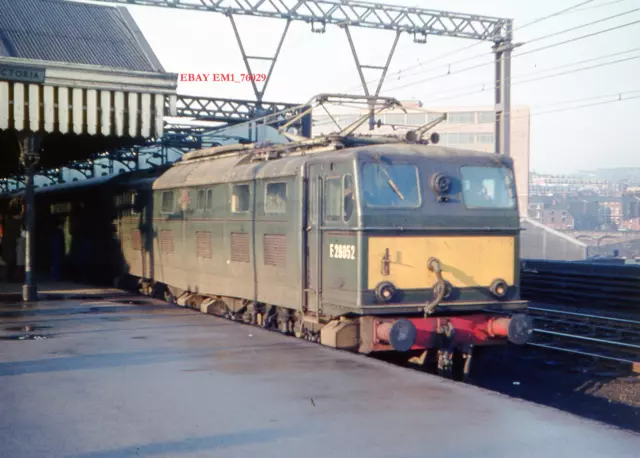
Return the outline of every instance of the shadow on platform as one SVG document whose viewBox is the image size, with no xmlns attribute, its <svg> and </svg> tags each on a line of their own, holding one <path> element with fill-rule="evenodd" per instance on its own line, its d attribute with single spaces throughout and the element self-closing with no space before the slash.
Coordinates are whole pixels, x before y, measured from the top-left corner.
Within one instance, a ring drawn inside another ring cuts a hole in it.
<svg viewBox="0 0 640 458">
<path fill-rule="evenodd" d="M 178 440 L 139 445 L 135 445 L 109 450 L 92 452 L 73 455 L 73 458 L 118 458 L 131 456 L 136 457 L 163 456 L 170 453 L 184 456 L 192 453 L 225 449 L 241 446 L 264 443 L 275 442 L 288 435 L 298 435 L 293 431 L 286 431 L 274 429 L 251 429 L 251 430 L 201 437 L 191 437 Z"/>
</svg>

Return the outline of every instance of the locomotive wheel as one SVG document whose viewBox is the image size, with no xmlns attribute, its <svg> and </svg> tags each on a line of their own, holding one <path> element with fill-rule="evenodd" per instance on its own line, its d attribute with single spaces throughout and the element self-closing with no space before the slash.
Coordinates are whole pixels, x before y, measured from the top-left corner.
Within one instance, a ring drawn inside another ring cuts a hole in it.
<svg viewBox="0 0 640 458">
<path fill-rule="evenodd" d="M 278 317 L 277 308 L 274 306 L 270 306 L 267 311 L 264 317 L 264 328 L 269 330 L 278 328 Z"/>
<path fill-rule="evenodd" d="M 296 338 L 303 339 L 305 336 L 305 334 L 303 318 L 300 314 L 296 314 L 295 320 L 293 326 L 293 333 Z"/>
<path fill-rule="evenodd" d="M 174 304 L 175 304 L 176 299 L 171 292 L 167 289 L 166 289 L 163 295 L 163 300 L 169 303 Z"/>
<path fill-rule="evenodd" d="M 151 291 L 151 297 L 173 304 L 175 304 L 175 297 L 171 293 L 168 287 L 161 283 L 157 282 L 153 284 Z"/>
<path fill-rule="evenodd" d="M 452 361 L 451 375 L 451 379 L 458 381 L 465 381 L 465 367 L 466 359 L 464 354 L 459 351 L 455 351 L 452 356 L 453 356 Z"/>
</svg>

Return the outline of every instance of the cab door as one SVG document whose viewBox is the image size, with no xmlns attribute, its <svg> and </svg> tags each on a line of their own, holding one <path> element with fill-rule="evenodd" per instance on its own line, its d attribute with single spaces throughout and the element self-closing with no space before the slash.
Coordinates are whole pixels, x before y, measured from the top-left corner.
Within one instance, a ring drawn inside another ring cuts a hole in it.
<svg viewBox="0 0 640 458">
<path fill-rule="evenodd" d="M 321 215 L 323 190 L 323 164 L 310 164 L 308 167 L 308 173 L 306 199 L 305 205 L 307 210 L 306 215 L 306 240 L 305 245 L 306 282 L 304 307 L 306 311 L 319 315 L 322 308 L 322 280 L 321 276 L 322 268 L 322 219 Z"/>
<path fill-rule="evenodd" d="M 351 162 L 344 161 L 310 164 L 308 171 L 308 185 L 307 202 L 308 214 L 306 230 L 306 301 L 305 305 L 307 311 L 321 315 L 323 311 L 323 300 L 334 304 L 355 305 L 358 273 L 357 264 L 358 255 L 356 251 L 357 241 L 356 231 L 352 230 L 358 222 L 355 213 L 356 202 L 354 193 L 353 166 Z"/>
</svg>

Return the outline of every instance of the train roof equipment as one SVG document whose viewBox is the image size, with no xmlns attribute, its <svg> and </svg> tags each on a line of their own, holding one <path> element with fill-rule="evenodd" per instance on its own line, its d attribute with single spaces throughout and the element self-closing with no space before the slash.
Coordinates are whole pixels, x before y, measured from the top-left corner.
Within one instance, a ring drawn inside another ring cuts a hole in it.
<svg viewBox="0 0 640 458">
<path fill-rule="evenodd" d="M 364 134 L 355 132 L 373 115 L 377 115 L 386 110 L 400 109 L 406 113 L 407 109 L 394 97 L 377 97 L 341 94 L 320 94 L 315 96 L 308 103 L 294 107 L 301 112 L 290 116 L 288 120 L 283 120 L 283 116 L 292 110 L 281 111 L 240 124 L 267 125 L 279 123 L 278 133 L 289 139 L 289 142 L 277 144 L 261 142 L 234 144 L 198 150 L 184 154 L 178 163 L 208 158 L 218 158 L 242 155 L 250 155 L 252 160 L 271 160 L 285 156 L 332 151 L 361 146 L 404 143 L 405 144 L 437 144 L 440 136 L 435 132 L 431 132 L 434 127 L 446 119 L 446 112 L 421 126 L 390 134 Z M 318 108 L 324 109 L 339 130 L 330 134 L 307 138 L 287 131 L 288 128 L 302 117 Z M 328 104 L 362 109 L 368 111 L 343 129 L 327 109 Z M 379 119 L 374 126 L 379 128 L 384 125 Z M 397 130 L 394 124 L 393 131 Z"/>
</svg>

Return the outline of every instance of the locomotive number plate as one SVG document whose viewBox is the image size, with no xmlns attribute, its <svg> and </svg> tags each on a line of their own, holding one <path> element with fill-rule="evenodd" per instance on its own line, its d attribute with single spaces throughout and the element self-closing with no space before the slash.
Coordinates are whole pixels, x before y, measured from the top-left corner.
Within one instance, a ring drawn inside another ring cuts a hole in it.
<svg viewBox="0 0 640 458">
<path fill-rule="evenodd" d="M 355 245 L 334 244 L 330 244 L 329 249 L 330 247 L 330 258 L 343 259 L 348 259 L 355 260 Z"/>
</svg>

